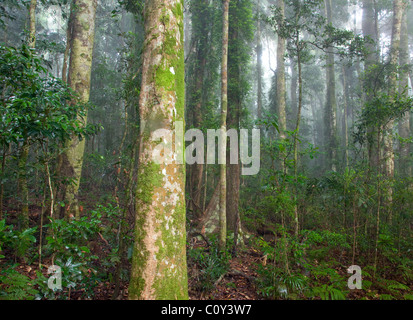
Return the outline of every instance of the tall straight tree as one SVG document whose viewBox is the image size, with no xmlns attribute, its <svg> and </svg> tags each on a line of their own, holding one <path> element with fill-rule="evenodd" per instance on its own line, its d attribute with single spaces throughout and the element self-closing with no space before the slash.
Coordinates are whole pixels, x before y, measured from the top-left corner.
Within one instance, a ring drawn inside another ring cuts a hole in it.
<svg viewBox="0 0 413 320">
<path fill-rule="evenodd" d="M 285 91 L 286 93 L 285 70 L 285 61 L 286 43 L 286 39 L 281 36 L 283 35 L 278 35 L 277 52 L 277 78 L 276 82 L 277 92 L 277 96 L 276 100 L 279 125 L 281 140 L 286 138 L 287 123 L 286 114 L 286 98 Z M 286 18 L 285 17 L 285 5 L 284 0 L 277 0 L 277 5 L 280 11 L 282 19 Z"/>
<path fill-rule="evenodd" d="M 257 118 L 260 119 L 262 118 L 262 104 L 263 99 L 262 98 L 263 92 L 262 69 L 262 65 L 263 49 L 261 35 L 261 19 L 260 14 L 261 6 L 261 2 L 262 1 L 258 0 L 257 7 L 257 63 Z"/>
<path fill-rule="evenodd" d="M 201 0 L 195 0 L 190 3 L 190 7 L 192 26 L 191 42 L 194 50 L 192 59 L 188 62 L 190 71 L 189 76 L 192 76 L 187 88 L 188 104 L 188 108 L 192 114 L 192 127 L 199 129 L 203 127 L 203 105 L 204 101 L 203 96 L 204 79 L 206 74 L 206 69 L 207 61 L 211 39 L 204 32 L 210 28 L 211 21 L 210 6 L 209 1 Z M 205 167 L 203 163 L 195 163 L 190 168 L 190 184 L 191 204 L 195 218 L 201 218 L 203 211 L 201 201 L 203 176 Z"/>
<path fill-rule="evenodd" d="M 408 34 L 407 13 L 407 9 L 403 15 L 401 31 L 400 50 L 399 56 L 400 64 L 402 71 L 400 76 L 399 91 L 401 94 L 408 90 L 409 81 L 408 80 L 409 72 L 408 74 L 409 56 L 409 43 Z M 409 167 L 407 161 L 409 156 L 410 150 L 410 144 L 405 142 L 401 142 L 400 145 L 399 173 L 404 176 L 410 176 L 412 172 L 410 165 Z M 400 137 L 407 140 L 410 136 L 410 112 L 406 112 L 402 118 L 399 123 L 399 133 Z"/>
<path fill-rule="evenodd" d="M 139 154 L 138 183 L 136 198 L 135 240 L 129 289 L 129 300 L 181 300 L 188 299 L 188 290 L 186 256 L 185 199 L 185 165 L 180 160 L 180 150 L 184 148 L 184 138 L 175 134 L 175 143 L 166 144 L 162 152 L 166 156 L 171 156 L 168 161 L 153 157 L 159 144 L 153 133 L 167 130 L 171 132 L 178 128 L 178 124 L 184 121 L 185 89 L 183 12 L 184 7 L 183 0 L 146 0 L 145 5 L 145 45 L 143 51 L 142 82 L 139 105 L 141 125 Z"/>
<path fill-rule="evenodd" d="M 328 52 L 326 62 L 326 70 L 327 90 L 325 114 L 325 125 L 326 135 L 325 139 L 327 146 L 327 154 L 328 158 L 327 161 L 329 170 L 336 171 L 337 153 L 337 149 L 338 145 L 337 140 L 337 114 L 336 91 L 335 68 L 335 58 L 333 52 Z M 327 20 L 328 24 L 332 25 L 333 21 L 332 16 L 332 4 L 331 0 L 325 0 L 325 8 Z"/>
<path fill-rule="evenodd" d="M 228 80 L 229 84 L 228 89 L 228 106 L 227 125 L 228 129 L 237 131 L 239 136 L 242 108 L 245 98 L 249 91 L 248 71 L 251 53 L 250 44 L 254 37 L 253 33 L 252 2 L 249 0 L 234 0 L 230 2 L 229 19 Z M 235 150 L 229 150 L 227 154 L 227 198 L 226 203 L 227 229 L 234 231 L 234 254 L 236 250 L 238 232 L 240 228 L 239 202 L 240 194 L 240 183 L 241 167 L 239 163 L 230 163 L 230 154 Z"/>
<path fill-rule="evenodd" d="M 225 161 L 226 157 L 227 143 L 226 135 L 227 123 L 228 97 L 228 50 L 229 28 L 229 6 L 230 0 L 223 0 L 223 21 L 222 44 L 221 80 L 221 128 L 220 151 L 219 158 L 224 161 L 220 165 L 220 188 L 219 211 L 219 246 L 220 250 L 225 250 L 226 246 L 226 235 L 227 231 L 226 212 L 226 195 L 227 191 L 226 166 Z"/>
<path fill-rule="evenodd" d="M 79 94 L 80 103 L 89 103 L 90 90 L 91 82 L 90 84 L 95 32 L 95 22 L 97 6 L 97 0 L 74 0 L 72 4 L 73 15 L 71 41 L 71 51 L 68 75 L 68 85 Z M 85 139 L 81 140 L 77 137 L 73 137 L 68 143 L 62 156 L 61 173 L 66 177 L 72 180 L 71 184 L 67 185 L 64 194 L 64 200 L 66 207 L 66 214 L 78 217 L 80 213 L 78 201 L 78 194 L 82 168 L 85 145 Z M 81 119 L 85 126 L 88 118 Z"/>
<path fill-rule="evenodd" d="M 35 48 L 36 42 L 36 14 L 37 0 L 31 0 L 29 10 L 30 21 L 29 40 L 29 46 L 33 48 Z"/>
<path fill-rule="evenodd" d="M 27 175 L 27 165 L 29 154 L 30 147 L 28 138 L 26 137 L 23 141 L 20 151 L 18 165 L 18 193 L 20 201 L 20 207 L 18 219 L 20 229 L 25 229 L 29 227 L 29 193 Z M 36 47 L 36 14 L 37 0 L 31 0 L 29 8 L 29 34 L 27 42 L 29 47 L 33 49 Z"/>
<path fill-rule="evenodd" d="M 391 66 L 394 68 L 399 65 L 399 56 L 401 39 L 402 19 L 407 4 L 403 0 L 395 0 L 393 4 L 393 22 L 391 44 L 389 61 Z M 386 132 L 384 139 L 384 150 L 383 155 L 385 164 L 384 171 L 387 178 L 392 180 L 394 177 L 394 170 L 395 158 L 393 144 L 393 134 L 394 120 L 390 120 L 383 130 Z M 389 77 L 389 95 L 394 96 L 398 90 L 397 71 L 392 71 Z M 387 191 L 387 205 L 391 204 L 393 196 L 393 188 L 390 186 Z M 390 212 L 389 220 L 392 221 L 391 209 Z"/>
<path fill-rule="evenodd" d="M 363 0 L 363 13 L 362 24 L 363 34 L 365 38 L 371 40 L 366 42 L 367 54 L 365 58 L 365 72 L 367 76 L 374 70 L 374 66 L 379 62 L 379 55 L 378 44 L 379 38 L 377 30 L 377 23 L 375 22 L 377 17 L 375 3 L 373 0 Z M 369 167 L 371 171 L 379 168 L 379 151 L 377 145 L 378 134 L 376 126 L 370 126 L 368 129 L 368 145 Z M 364 99 L 367 101 L 371 100 L 373 94 L 370 80 L 362 85 L 366 91 Z"/>
</svg>

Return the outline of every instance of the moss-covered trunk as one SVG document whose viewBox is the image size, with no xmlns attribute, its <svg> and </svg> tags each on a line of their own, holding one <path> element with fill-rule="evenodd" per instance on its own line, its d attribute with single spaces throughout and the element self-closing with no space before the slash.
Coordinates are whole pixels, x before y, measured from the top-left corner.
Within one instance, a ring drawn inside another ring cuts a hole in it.
<svg viewBox="0 0 413 320">
<path fill-rule="evenodd" d="M 68 85 L 77 92 L 82 103 L 86 103 L 89 101 L 92 58 L 94 44 L 95 28 L 95 21 L 97 4 L 97 0 L 74 0 L 72 10 L 76 10 L 73 13 L 71 44 L 71 51 L 68 76 Z M 79 140 L 78 137 L 74 137 L 66 144 L 66 149 L 62 156 L 62 164 L 61 173 L 73 182 L 67 186 L 64 195 L 64 199 L 66 214 L 78 217 L 80 213 L 79 214 L 78 194 L 82 168 L 85 145 L 85 140 Z M 81 119 L 84 125 L 86 125 L 87 117 Z"/>
<path fill-rule="evenodd" d="M 136 209 L 135 240 L 129 289 L 129 300 L 179 300 L 188 299 L 188 290 L 186 256 L 185 199 L 185 165 L 177 160 L 177 148 L 184 148 L 183 139 L 177 139 L 175 143 L 164 145 L 163 155 L 171 157 L 172 161 L 157 161 L 153 154 L 160 141 L 152 141 L 153 133 L 158 130 L 174 130 L 178 123 L 175 121 L 184 121 L 185 90 L 184 85 L 184 44 L 183 21 L 183 0 L 147 0 L 145 4 L 145 46 L 143 52 L 142 83 L 139 103 L 141 124 L 138 177 L 138 183 L 136 195 Z"/>
</svg>

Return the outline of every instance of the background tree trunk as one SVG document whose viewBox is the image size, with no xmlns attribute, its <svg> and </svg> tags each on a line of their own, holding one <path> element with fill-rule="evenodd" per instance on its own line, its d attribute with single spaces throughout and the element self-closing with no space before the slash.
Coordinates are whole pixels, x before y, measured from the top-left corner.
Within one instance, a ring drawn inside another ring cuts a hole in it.
<svg viewBox="0 0 413 320">
<path fill-rule="evenodd" d="M 80 103 L 89 103 L 91 73 L 94 43 L 95 29 L 95 23 L 97 4 L 97 0 L 74 0 L 72 9 L 76 11 L 73 14 L 73 24 L 71 50 L 68 79 L 68 85 L 79 94 Z M 85 139 L 80 141 L 77 137 L 73 137 L 66 145 L 66 150 L 62 156 L 62 165 L 61 172 L 67 178 L 71 179 L 73 183 L 67 185 L 64 194 L 65 209 L 67 215 L 72 215 L 79 217 L 80 214 L 78 200 L 78 194 L 83 162 L 83 157 L 85 146 Z M 87 120 L 87 116 L 81 120 L 86 126 Z"/>
<path fill-rule="evenodd" d="M 326 136 L 327 156 L 328 170 L 336 171 L 337 155 L 338 144 L 337 141 L 337 111 L 336 94 L 335 71 L 335 60 L 334 53 L 330 52 L 332 53 L 327 53 L 326 68 L 327 92 L 326 100 L 325 123 Z M 329 24 L 332 24 L 332 5 L 331 0 L 325 0 L 325 5 L 327 20 Z"/>
<path fill-rule="evenodd" d="M 374 0 L 363 0 L 363 9 L 362 28 L 364 37 L 372 39 L 372 42 L 366 42 L 366 48 L 368 52 L 365 62 L 365 71 L 367 74 L 371 71 L 373 66 L 379 61 L 378 50 L 378 42 L 379 38 L 377 32 L 375 20 L 377 16 L 375 11 Z M 379 151 L 377 148 L 378 144 L 376 140 L 377 134 L 377 128 L 370 126 L 368 129 L 368 144 L 369 166 L 370 170 L 375 170 L 379 168 Z M 363 86 L 366 91 L 364 99 L 368 102 L 371 98 L 372 92 L 368 91 L 371 85 L 370 83 L 364 83 Z"/>
<path fill-rule="evenodd" d="M 408 91 L 409 79 L 408 81 L 409 73 L 407 68 L 409 64 L 409 43 L 408 39 L 407 16 L 407 11 L 405 11 L 403 15 L 401 31 L 401 37 L 399 59 L 400 66 L 402 67 L 402 71 L 400 77 L 399 92 L 402 93 L 406 90 Z M 410 152 L 410 144 L 401 142 L 399 148 L 400 155 L 399 166 L 399 173 L 403 176 L 410 176 L 412 172 L 412 168 L 408 164 L 408 159 Z M 410 111 L 407 111 L 399 123 L 399 134 L 401 138 L 406 139 L 410 138 Z"/>
<path fill-rule="evenodd" d="M 394 136 L 393 134 L 394 120 L 390 120 L 384 129 L 384 159 L 385 165 L 384 170 L 386 178 L 390 180 L 390 183 L 387 189 L 386 196 L 386 201 L 385 203 L 388 208 L 389 214 L 389 221 L 391 224 L 392 218 L 392 211 L 389 207 L 393 200 L 393 191 L 392 182 L 394 175 L 395 156 L 393 146 L 393 140 Z M 402 20 L 405 7 L 404 0 L 394 0 L 393 24 L 390 54 L 390 64 L 395 67 L 398 65 L 400 48 Z M 389 93 L 392 97 L 398 90 L 397 75 L 397 71 L 393 71 L 390 75 L 389 80 Z"/>
<path fill-rule="evenodd" d="M 286 90 L 285 73 L 285 62 L 286 40 L 278 35 L 277 52 L 277 84 L 276 82 L 277 90 L 277 97 L 276 101 L 277 107 L 279 127 L 281 139 L 286 139 L 285 132 L 287 130 L 286 109 L 286 98 L 285 94 Z M 284 0 L 277 0 L 277 5 L 283 17 L 284 17 L 285 13 L 285 5 Z"/>
<path fill-rule="evenodd" d="M 219 156 L 220 159 L 226 159 L 227 141 L 226 135 L 227 125 L 228 93 L 228 48 L 229 26 L 229 4 L 230 0 L 223 0 L 223 22 L 222 45 L 221 81 L 221 134 L 222 134 L 220 147 L 221 153 Z M 226 196 L 227 192 L 226 172 L 226 164 L 220 164 L 220 215 L 219 213 L 220 221 L 219 247 L 222 252 L 226 247 L 226 235 L 227 231 L 226 212 Z"/>
<path fill-rule="evenodd" d="M 262 1 L 258 0 L 257 7 L 257 116 L 258 120 L 262 119 L 262 115 L 263 105 L 262 101 L 263 93 L 262 69 L 262 61 L 263 49 L 261 35 L 261 23 L 260 10 L 261 2 Z"/>
</svg>

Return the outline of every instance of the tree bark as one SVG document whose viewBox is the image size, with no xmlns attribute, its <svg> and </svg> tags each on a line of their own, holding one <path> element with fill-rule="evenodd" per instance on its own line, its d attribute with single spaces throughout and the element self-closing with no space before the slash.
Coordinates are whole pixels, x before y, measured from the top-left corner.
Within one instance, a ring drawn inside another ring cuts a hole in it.
<svg viewBox="0 0 413 320">
<path fill-rule="evenodd" d="M 277 96 L 276 100 L 278 116 L 278 122 L 281 140 L 286 138 L 285 131 L 287 130 L 286 109 L 286 103 L 285 94 L 286 90 L 285 73 L 285 58 L 286 44 L 286 40 L 278 35 L 277 52 L 277 84 L 276 82 L 277 89 Z M 277 0 L 277 5 L 280 11 L 284 19 L 285 11 L 285 5 L 284 0 Z"/>
<path fill-rule="evenodd" d="M 343 99 L 344 103 L 344 141 L 345 139 L 344 144 L 345 153 L 344 151 L 345 164 L 345 168 L 349 168 L 349 127 L 348 123 L 350 115 L 349 104 L 348 97 L 349 99 L 349 92 L 347 75 L 348 69 L 348 68 L 344 66 L 342 67 L 342 71 L 343 91 L 344 95 Z"/>
<path fill-rule="evenodd" d="M 262 119 L 262 97 L 263 93 L 262 74 L 262 59 L 263 51 L 261 35 L 261 25 L 260 10 L 261 2 L 262 1 L 258 0 L 257 7 L 257 116 L 258 120 Z"/>
<path fill-rule="evenodd" d="M 325 123 L 326 136 L 327 148 L 327 154 L 328 158 L 327 161 L 329 170 L 336 171 L 337 169 L 336 165 L 337 161 L 337 149 L 338 145 L 337 140 L 337 111 L 336 94 L 335 71 L 335 60 L 334 53 L 330 52 L 332 53 L 327 53 L 326 68 L 327 92 L 326 100 Z M 325 4 L 327 20 L 329 24 L 332 24 L 332 5 L 331 0 L 325 0 Z"/>
<path fill-rule="evenodd" d="M 209 4 L 206 0 L 199 0 L 192 3 L 193 8 L 192 21 L 193 30 L 191 43 L 193 43 L 196 51 L 193 63 L 193 80 L 190 81 L 194 83 L 195 86 L 189 85 L 190 104 L 191 112 L 193 113 L 192 124 L 195 129 L 201 129 L 203 124 L 203 107 L 204 101 L 203 96 L 206 66 L 210 42 L 210 38 L 200 33 L 205 31 L 208 26 L 209 21 L 206 21 L 205 13 L 208 8 Z M 196 163 L 191 166 L 190 178 L 191 180 L 190 185 L 191 199 L 192 203 L 190 204 L 193 209 L 195 219 L 198 219 L 203 213 L 201 199 L 203 188 L 204 164 L 200 163 Z"/>
<path fill-rule="evenodd" d="M 386 193 L 386 201 L 385 203 L 389 210 L 389 221 L 391 224 L 392 218 L 392 212 L 389 207 L 393 200 L 393 192 L 392 181 L 394 177 L 394 172 L 395 156 L 393 146 L 393 134 L 394 120 L 390 120 L 384 129 L 384 158 L 385 166 L 384 168 L 385 176 L 391 181 Z M 396 67 L 399 63 L 399 57 L 401 37 L 401 31 L 403 14 L 405 7 L 404 0 L 394 0 L 393 19 L 393 23 L 390 54 L 390 64 Z M 398 91 L 397 72 L 393 71 L 390 75 L 389 80 L 389 93 L 391 97 Z"/>
<path fill-rule="evenodd" d="M 36 42 L 36 14 L 37 0 L 31 0 L 30 5 L 29 11 L 30 21 L 29 40 L 29 45 L 31 48 L 35 48 Z"/>
<path fill-rule="evenodd" d="M 363 0 L 363 13 L 362 24 L 363 34 L 365 38 L 369 38 L 373 41 L 366 43 L 366 48 L 368 52 L 365 61 L 365 71 L 368 75 L 374 66 L 379 61 L 378 44 L 379 38 L 377 32 L 377 25 L 375 22 L 377 17 L 375 9 L 374 0 Z M 379 168 L 379 151 L 377 148 L 378 144 L 376 140 L 378 130 L 373 125 L 367 128 L 368 133 L 368 145 L 369 165 L 370 171 L 375 170 Z M 371 99 L 372 91 L 369 83 L 362 83 L 366 93 L 364 98 L 367 102 Z"/>
<path fill-rule="evenodd" d="M 235 87 L 235 84 L 240 83 L 240 69 L 241 67 L 237 61 L 231 58 L 239 54 L 237 40 L 239 36 L 239 31 L 236 23 L 235 23 L 229 27 L 229 35 L 231 43 L 229 46 L 229 69 L 228 74 L 229 82 L 234 85 L 228 90 L 228 104 L 227 127 L 229 129 L 235 129 L 239 134 L 240 124 L 240 113 L 242 106 L 242 102 L 238 88 Z M 230 149 L 227 152 L 227 178 L 226 211 L 227 229 L 235 233 L 239 228 L 239 202 L 240 180 L 241 168 L 239 163 L 230 164 Z M 234 18 L 234 13 L 229 16 Z"/>
<path fill-rule="evenodd" d="M 95 30 L 95 23 L 97 4 L 97 0 L 74 0 L 73 4 L 75 12 L 73 14 L 73 23 L 71 52 L 68 76 L 68 84 L 73 90 L 77 92 L 81 103 L 88 103 L 90 94 L 90 86 Z M 74 137 L 67 143 L 65 152 L 62 155 L 62 174 L 67 178 L 71 179 L 73 183 L 67 185 L 64 194 L 64 198 L 66 214 L 68 216 L 72 215 L 76 217 L 80 216 L 78 197 L 79 187 L 83 163 L 83 158 L 85 147 L 85 139 L 80 141 L 78 137 Z M 79 119 L 85 126 L 87 122 L 87 117 Z"/>
<path fill-rule="evenodd" d="M 186 252 L 185 165 L 179 155 L 184 147 L 184 139 L 178 139 L 173 143 L 164 145 L 164 155 L 171 155 L 170 161 L 160 161 L 153 156 L 158 143 L 152 139 L 154 131 L 165 130 L 171 132 L 178 127 L 178 121 L 184 122 L 185 88 L 183 10 L 183 0 L 146 0 L 145 5 L 145 46 L 143 52 L 142 82 L 139 106 L 141 123 L 138 175 L 138 183 L 136 195 L 136 208 L 135 239 L 129 290 L 129 300 L 181 300 L 188 299 L 188 290 Z"/>
<path fill-rule="evenodd" d="M 290 130 L 295 130 L 294 125 L 295 121 L 296 121 L 298 109 L 297 106 L 298 97 L 297 96 L 297 81 L 298 83 L 297 74 L 297 62 L 293 59 L 291 59 L 291 68 L 292 72 L 291 79 L 291 85 L 290 89 L 291 99 L 291 108 L 292 116 L 290 120 L 289 118 L 289 122 L 293 124 Z"/>
<path fill-rule="evenodd" d="M 70 53 L 71 44 L 72 44 L 73 23 L 75 9 L 72 2 L 71 6 L 70 7 L 70 13 L 67 25 L 66 38 L 66 46 L 63 59 L 62 76 L 62 80 L 67 83 L 67 75 L 68 61 Z"/>
<path fill-rule="evenodd" d="M 222 44 L 221 82 L 221 144 L 220 148 L 221 152 L 219 156 L 222 159 L 226 159 L 227 141 L 226 135 L 227 125 L 228 93 L 228 49 L 229 27 L 229 4 L 230 0 L 223 0 L 223 21 Z M 222 252 L 226 249 L 226 235 L 227 231 L 226 212 L 226 196 L 227 192 L 226 170 L 226 164 L 220 164 L 220 199 L 219 203 L 220 205 L 219 214 L 220 222 L 219 243 L 219 247 Z"/>
<path fill-rule="evenodd" d="M 18 191 L 20 203 L 20 207 L 18 219 L 21 230 L 29 228 L 29 196 L 27 176 L 27 165 L 29 154 L 30 149 L 28 136 L 25 136 L 20 152 L 19 156 L 18 167 Z M 36 45 L 36 13 L 37 0 L 31 0 L 29 10 L 29 35 L 28 44 L 30 48 L 34 49 Z"/>
<path fill-rule="evenodd" d="M 409 80 L 408 79 L 409 74 L 407 68 L 409 64 L 409 43 L 408 39 L 407 16 L 407 11 L 405 11 L 403 15 L 401 30 L 401 35 L 400 50 L 399 55 L 400 65 L 402 69 L 400 77 L 399 88 L 399 92 L 402 93 L 406 90 L 408 91 Z M 410 144 L 405 142 L 401 142 L 399 146 L 400 157 L 399 164 L 399 172 L 402 176 L 406 177 L 411 175 L 412 171 L 407 161 L 410 153 Z M 400 137 L 407 140 L 410 136 L 410 111 L 407 111 L 399 122 L 399 133 Z"/>
</svg>

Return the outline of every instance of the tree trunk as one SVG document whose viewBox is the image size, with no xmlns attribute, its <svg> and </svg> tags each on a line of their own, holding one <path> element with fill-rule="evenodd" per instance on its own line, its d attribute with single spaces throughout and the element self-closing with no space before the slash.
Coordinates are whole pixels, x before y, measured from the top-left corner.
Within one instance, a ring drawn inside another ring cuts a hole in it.
<svg viewBox="0 0 413 320">
<path fill-rule="evenodd" d="M 150 138 L 157 129 L 172 132 L 184 118 L 185 96 L 185 88 L 183 12 L 184 8 L 182 0 L 146 0 L 145 5 L 145 46 L 143 51 L 142 82 L 139 106 L 141 123 L 138 177 L 138 184 L 136 198 L 135 240 L 129 289 L 129 300 L 165 300 L 188 299 L 188 290 L 186 256 L 185 203 L 185 165 L 179 155 L 184 147 L 184 139 L 176 139 L 174 143 L 166 144 L 163 151 L 165 155 L 171 155 L 170 161 L 160 161 L 152 156 L 159 143 Z"/>
<path fill-rule="evenodd" d="M 19 226 L 21 230 L 29 228 L 29 196 L 27 176 L 27 163 L 30 149 L 29 142 L 27 134 L 24 139 L 23 144 L 20 151 L 18 165 L 18 191 L 20 203 L 19 214 L 18 218 Z M 28 45 L 34 49 L 36 45 L 36 13 L 37 0 L 31 0 L 29 10 L 29 34 Z"/>
<path fill-rule="evenodd" d="M 297 236 L 299 232 L 299 223 L 298 200 L 298 160 L 299 162 L 298 153 L 299 145 L 298 141 L 300 129 L 301 118 L 303 97 L 303 87 L 302 74 L 302 70 L 301 57 L 299 52 L 297 56 L 298 76 L 298 87 L 299 91 L 298 100 L 298 108 L 296 124 L 294 140 L 294 166 L 295 188 L 295 202 L 294 209 L 295 231 L 295 235 Z M 298 43 L 298 38 L 297 41 Z"/>
<path fill-rule="evenodd" d="M 196 52 L 192 64 L 192 76 L 191 83 L 188 87 L 190 99 L 190 112 L 193 112 L 192 123 L 193 127 L 197 129 L 201 129 L 203 124 L 203 105 L 204 101 L 203 96 L 205 76 L 205 71 L 210 42 L 210 38 L 200 33 L 205 31 L 208 26 L 208 22 L 205 13 L 209 7 L 209 3 L 203 0 L 199 0 L 192 3 L 193 8 L 192 19 L 193 32 L 191 42 L 195 48 Z M 204 164 L 200 163 L 196 163 L 191 166 L 190 179 L 190 187 L 191 201 L 190 205 L 193 209 L 195 219 L 199 219 L 203 213 L 201 199 L 203 188 Z"/>
<path fill-rule="evenodd" d="M 261 25 L 260 10 L 261 2 L 262 1 L 258 0 L 257 7 L 257 116 L 258 120 L 262 119 L 262 97 L 263 93 L 262 76 L 262 57 L 263 51 L 261 35 Z"/>
<path fill-rule="evenodd" d="M 240 66 L 236 59 L 232 57 L 239 55 L 239 44 L 236 43 L 239 36 L 239 31 L 236 22 L 229 27 L 230 47 L 229 52 L 230 52 L 228 64 L 229 64 L 228 73 L 229 82 L 234 84 L 228 91 L 228 104 L 227 127 L 229 129 L 235 129 L 239 134 L 240 124 L 240 112 L 242 107 L 242 103 L 238 88 L 234 85 L 240 83 Z M 239 228 L 239 202 L 240 180 L 241 168 L 239 162 L 235 164 L 230 164 L 230 157 L 231 151 L 227 150 L 227 178 L 226 211 L 227 229 L 235 233 Z M 232 18 L 237 19 L 231 12 L 230 18 L 232 22 Z"/>
<path fill-rule="evenodd" d="M 337 110 L 336 95 L 335 72 L 335 62 L 334 53 L 327 53 L 326 69 L 327 91 L 326 101 L 325 122 L 326 137 L 327 147 L 327 154 L 328 158 L 327 161 L 329 170 L 336 171 L 337 155 Z M 331 0 L 325 0 L 325 4 L 327 20 L 329 24 L 332 24 L 332 5 Z"/>
<path fill-rule="evenodd" d="M 297 108 L 297 100 L 298 102 L 297 93 L 297 62 L 293 59 L 291 59 L 291 70 L 292 70 L 290 94 L 291 94 L 291 108 L 292 116 L 290 120 L 289 118 L 289 122 L 293 124 L 296 120 L 297 116 L 298 109 Z M 292 125 L 291 130 L 290 128 L 291 131 L 295 130 L 294 125 Z"/>
<path fill-rule="evenodd" d="M 72 42 L 73 24 L 74 15 L 75 9 L 72 1 L 72 5 L 70 7 L 70 13 L 67 25 L 66 38 L 66 46 L 63 59 L 62 76 L 62 80 L 67 83 L 67 73 L 68 61 Z"/>
<path fill-rule="evenodd" d="M 364 37 L 369 37 L 373 42 L 366 42 L 366 48 L 368 52 L 365 62 L 365 72 L 368 74 L 379 60 L 378 47 L 378 36 L 375 21 L 377 16 L 375 10 L 374 0 L 363 0 L 363 11 L 362 28 Z M 371 171 L 378 169 L 379 159 L 379 151 L 377 148 L 377 143 L 376 139 L 377 135 L 377 128 L 371 125 L 368 129 L 368 144 L 369 166 Z M 364 99 L 368 102 L 372 94 L 369 83 L 364 83 L 363 85 L 365 93 Z"/>
<path fill-rule="evenodd" d="M 73 4 L 74 8 L 71 52 L 70 59 L 68 79 L 68 85 L 79 94 L 80 103 L 88 103 L 90 94 L 90 84 L 95 31 L 95 23 L 97 4 L 97 0 L 74 0 Z M 66 214 L 68 216 L 72 215 L 78 217 L 80 216 L 78 200 L 78 194 L 82 168 L 85 145 L 85 139 L 80 141 L 77 137 L 74 137 L 67 143 L 65 152 L 62 155 L 62 165 L 61 172 L 67 178 L 71 179 L 73 183 L 67 185 L 64 194 L 64 198 Z M 87 117 L 80 119 L 85 126 L 87 122 Z"/>
<path fill-rule="evenodd" d="M 286 92 L 285 73 L 285 62 L 286 40 L 278 35 L 277 54 L 277 81 L 276 85 L 277 87 L 277 101 L 276 99 L 280 136 L 282 140 L 286 138 L 285 132 L 287 129 L 285 92 Z M 277 5 L 280 11 L 284 19 L 285 11 L 285 7 L 284 0 L 277 0 Z"/>
<path fill-rule="evenodd" d="M 399 52 L 400 65 L 402 68 L 402 72 L 400 76 L 399 91 L 402 94 L 406 89 L 406 93 L 408 92 L 408 88 L 409 82 L 408 78 L 409 74 L 407 68 L 409 64 L 409 44 L 408 39 L 407 16 L 407 11 L 404 11 L 403 17 L 401 31 L 400 54 Z M 410 144 L 405 142 L 400 142 L 399 150 L 400 154 L 399 167 L 399 172 L 402 176 L 406 177 L 411 175 L 412 171 L 410 166 L 408 166 L 408 159 L 410 152 Z M 410 111 L 407 111 L 399 122 L 399 133 L 400 137 L 407 140 L 410 136 Z"/>
<path fill-rule="evenodd" d="M 384 129 L 384 158 L 385 166 L 384 168 L 385 176 L 391 181 L 386 193 L 386 201 L 385 203 L 388 208 L 389 216 L 389 221 L 391 224 L 392 218 L 392 213 L 389 207 L 393 200 L 393 192 L 392 181 L 394 177 L 394 170 L 395 156 L 393 148 L 393 134 L 394 120 L 390 120 Z M 401 36 L 402 19 L 405 6 L 404 0 L 394 0 L 393 24 L 390 54 L 390 65 L 397 66 L 399 62 L 399 56 Z M 390 74 L 389 81 L 389 93 L 391 97 L 398 91 L 397 74 L 395 71 Z"/>
<path fill-rule="evenodd" d="M 222 45 L 221 81 L 221 138 L 220 159 L 226 159 L 227 141 L 226 135 L 227 125 L 228 93 L 228 48 L 229 26 L 229 4 L 230 0 L 223 0 L 223 22 Z M 226 235 L 227 231 L 226 212 L 226 193 L 227 188 L 226 175 L 226 164 L 220 164 L 220 210 L 219 214 L 220 222 L 219 247 L 222 252 L 226 249 Z"/>
<path fill-rule="evenodd" d="M 18 221 L 19 229 L 22 230 L 29 228 L 29 196 L 27 176 L 27 164 L 29 153 L 29 147 L 28 138 L 26 137 L 20 150 L 18 165 L 18 191 L 20 204 L 19 205 L 19 212 Z"/>
<path fill-rule="evenodd" d="M 344 103 L 344 141 L 345 139 L 344 148 L 345 168 L 349 168 L 349 127 L 348 123 L 350 115 L 349 104 L 349 96 L 348 79 L 347 75 L 348 69 L 346 66 L 343 66 L 342 69 L 343 91 L 344 95 L 343 99 Z"/>
<path fill-rule="evenodd" d="M 35 48 L 36 42 L 36 14 L 37 0 L 31 0 L 30 4 L 29 13 L 30 21 L 29 40 L 29 45 L 31 48 Z"/>
</svg>

